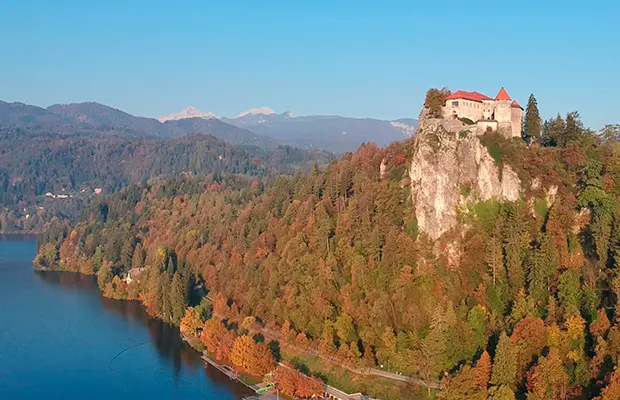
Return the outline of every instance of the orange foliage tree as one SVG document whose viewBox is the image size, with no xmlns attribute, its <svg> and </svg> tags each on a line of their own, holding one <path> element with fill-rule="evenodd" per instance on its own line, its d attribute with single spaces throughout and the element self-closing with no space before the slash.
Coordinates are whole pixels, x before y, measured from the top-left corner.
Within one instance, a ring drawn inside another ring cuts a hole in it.
<svg viewBox="0 0 620 400">
<path fill-rule="evenodd" d="M 203 324 L 199 310 L 193 307 L 187 307 L 185 315 L 182 319 L 180 325 L 180 331 L 187 335 L 196 336 L 199 329 L 202 328 Z"/>
<path fill-rule="evenodd" d="M 313 377 L 309 377 L 294 369 L 280 366 L 276 370 L 274 375 L 277 387 L 285 393 L 292 396 L 305 398 L 309 398 L 314 395 L 321 396 L 324 392 L 325 385 L 320 379 Z"/>
<path fill-rule="evenodd" d="M 230 311 L 230 309 L 227 303 L 228 302 L 225 296 L 221 293 L 217 293 L 213 302 L 213 311 L 215 315 L 221 318 L 226 318 Z"/>
<path fill-rule="evenodd" d="M 564 369 L 563 363 L 558 349 L 553 348 L 546 357 L 542 357 L 538 362 L 529 372 L 527 376 L 527 387 L 529 392 L 535 395 L 540 399 L 565 399 L 568 385 L 568 375 Z"/>
<path fill-rule="evenodd" d="M 218 360 L 229 359 L 234 340 L 234 333 L 226 329 L 226 328 L 219 320 L 212 318 L 205 322 L 201 336 L 201 340 L 203 344 L 211 354 L 214 354 Z"/>
<path fill-rule="evenodd" d="M 518 375 L 523 373 L 526 367 L 534 357 L 539 355 L 547 341 L 546 328 L 542 319 L 528 316 L 519 321 L 516 325 L 510 338 L 511 342 L 516 346 L 517 354 L 517 361 Z"/>
<path fill-rule="evenodd" d="M 231 354 L 230 359 L 233 364 L 246 370 L 251 374 L 256 375 L 262 375 L 273 370 L 275 366 L 275 360 L 269 347 L 263 343 L 257 343 L 251 336 L 244 335 L 237 338 L 234 343 Z"/>
<path fill-rule="evenodd" d="M 476 384 L 483 389 L 487 388 L 489 380 L 490 380 L 492 364 L 490 356 L 488 352 L 484 351 L 481 356 L 476 365 L 475 370 L 475 376 Z"/>
<path fill-rule="evenodd" d="M 615 371 L 610 375 L 610 380 L 606 387 L 602 391 L 600 396 L 595 398 L 595 400 L 615 400 L 620 398 L 620 371 Z"/>
</svg>

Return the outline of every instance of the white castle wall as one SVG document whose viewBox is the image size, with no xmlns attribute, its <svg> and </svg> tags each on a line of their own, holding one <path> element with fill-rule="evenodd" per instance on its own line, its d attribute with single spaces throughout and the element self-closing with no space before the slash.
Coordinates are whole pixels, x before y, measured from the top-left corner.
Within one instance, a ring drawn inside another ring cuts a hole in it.
<svg viewBox="0 0 620 400">
<path fill-rule="evenodd" d="M 507 137 L 521 137 L 523 115 L 523 111 L 520 107 L 511 107 L 511 100 L 485 100 L 482 102 L 460 99 L 447 100 L 443 109 L 443 117 L 447 120 L 451 120 L 455 114 L 459 118 L 467 118 L 477 123 L 476 130 L 476 134 L 483 134 L 489 128 L 495 131 L 499 131 Z"/>
<path fill-rule="evenodd" d="M 460 118 L 468 118 L 474 122 L 478 120 L 483 118 L 484 104 L 478 102 L 467 100 L 460 99 L 458 100 L 447 100 L 443 112 L 444 118 L 449 119 L 456 114 Z M 456 102 L 459 106 L 454 106 Z"/>
</svg>

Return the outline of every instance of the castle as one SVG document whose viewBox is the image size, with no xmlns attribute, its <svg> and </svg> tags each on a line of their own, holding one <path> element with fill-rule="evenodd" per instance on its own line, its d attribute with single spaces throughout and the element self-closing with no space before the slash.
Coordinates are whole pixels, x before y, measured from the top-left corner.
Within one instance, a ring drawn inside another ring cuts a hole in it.
<svg viewBox="0 0 620 400">
<path fill-rule="evenodd" d="M 509 137 L 521 137 L 522 132 L 523 110 L 521 106 L 516 100 L 512 100 L 504 88 L 502 87 L 494 99 L 478 92 L 468 92 L 459 90 L 446 97 L 445 105 L 443 108 L 443 117 L 446 119 L 460 119 L 467 118 L 477 125 L 477 133 L 483 133 L 489 130 L 498 131 Z"/>
</svg>

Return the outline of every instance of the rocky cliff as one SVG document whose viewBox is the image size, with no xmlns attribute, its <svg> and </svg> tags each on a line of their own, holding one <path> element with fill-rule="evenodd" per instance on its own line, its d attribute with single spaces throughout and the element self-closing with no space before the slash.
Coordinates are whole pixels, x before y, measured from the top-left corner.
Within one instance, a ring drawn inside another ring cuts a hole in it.
<svg viewBox="0 0 620 400">
<path fill-rule="evenodd" d="M 409 172 L 411 187 L 419 229 L 434 240 L 457 225 L 457 211 L 468 202 L 494 199 L 510 201 L 518 200 L 521 193 L 521 183 L 516 173 L 507 164 L 499 168 L 487 149 L 475 134 L 475 127 L 468 131 L 468 126 L 459 121 L 432 119 L 424 119 L 414 141 L 413 155 Z"/>
</svg>

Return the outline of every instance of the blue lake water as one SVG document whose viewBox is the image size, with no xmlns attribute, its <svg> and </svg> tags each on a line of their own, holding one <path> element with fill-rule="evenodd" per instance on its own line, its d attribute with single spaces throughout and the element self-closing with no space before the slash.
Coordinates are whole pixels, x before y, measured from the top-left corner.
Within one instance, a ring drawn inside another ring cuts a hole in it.
<svg viewBox="0 0 620 400">
<path fill-rule="evenodd" d="M 0 236 L 0 399 L 197 399 L 216 400 L 239 399 L 250 394 L 247 389 L 231 381 L 220 373 L 204 365 L 198 354 L 181 341 L 177 328 L 150 318 L 139 303 L 105 299 L 100 295 L 94 277 L 68 273 L 33 271 L 32 262 L 35 255 L 35 238 L 24 236 Z"/>
</svg>

